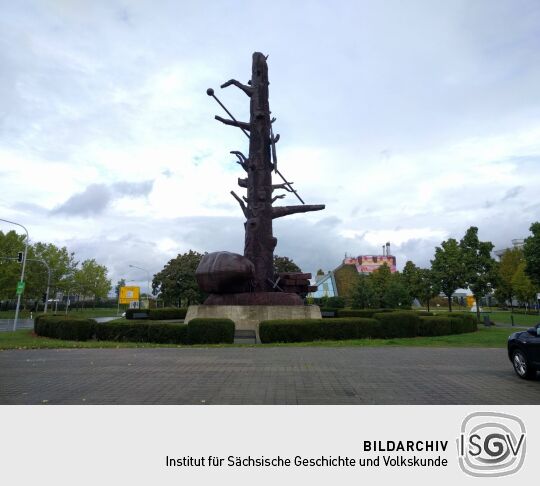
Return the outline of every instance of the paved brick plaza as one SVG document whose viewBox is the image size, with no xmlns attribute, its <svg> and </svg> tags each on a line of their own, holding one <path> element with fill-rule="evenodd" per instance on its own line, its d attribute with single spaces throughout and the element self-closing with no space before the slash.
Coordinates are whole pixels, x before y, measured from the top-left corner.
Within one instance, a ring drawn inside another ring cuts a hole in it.
<svg viewBox="0 0 540 486">
<path fill-rule="evenodd" d="M 529 382 L 516 378 L 504 349 L 442 348 L 251 348 L 146 349 L 13 350 L 0 352 L 0 404 L 309 404 L 540 404 L 540 380 Z"/>
</svg>

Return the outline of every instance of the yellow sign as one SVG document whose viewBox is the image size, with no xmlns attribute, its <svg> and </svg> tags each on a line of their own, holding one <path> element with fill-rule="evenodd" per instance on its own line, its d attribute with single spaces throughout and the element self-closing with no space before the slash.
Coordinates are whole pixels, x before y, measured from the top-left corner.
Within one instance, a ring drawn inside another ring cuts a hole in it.
<svg viewBox="0 0 540 486">
<path fill-rule="evenodd" d="M 131 302 L 138 301 L 140 294 L 140 287 L 132 286 L 126 286 L 120 287 L 119 302 L 121 304 L 128 304 Z"/>
</svg>

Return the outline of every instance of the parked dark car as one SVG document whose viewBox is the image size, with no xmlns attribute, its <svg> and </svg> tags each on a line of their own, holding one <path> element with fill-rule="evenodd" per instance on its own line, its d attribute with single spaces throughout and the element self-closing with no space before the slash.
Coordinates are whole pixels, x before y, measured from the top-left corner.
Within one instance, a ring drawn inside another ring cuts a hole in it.
<svg viewBox="0 0 540 486">
<path fill-rule="evenodd" d="M 511 334 L 508 339 L 508 355 L 516 373 L 520 378 L 527 379 L 534 379 L 538 370 L 540 370 L 540 323 L 526 331 L 522 331 Z"/>
</svg>

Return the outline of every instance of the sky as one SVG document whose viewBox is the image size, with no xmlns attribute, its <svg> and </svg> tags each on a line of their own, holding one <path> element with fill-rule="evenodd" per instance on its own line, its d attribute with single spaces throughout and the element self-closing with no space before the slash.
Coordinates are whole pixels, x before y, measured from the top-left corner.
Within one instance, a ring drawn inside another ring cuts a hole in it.
<svg viewBox="0 0 540 486">
<path fill-rule="evenodd" d="M 513 238 L 527 237 L 530 223 L 540 220 L 540 4 L 537 0 L 415 1 L 168 1 L 68 0 L 0 1 L 0 217 L 26 225 L 32 241 L 52 242 L 75 252 L 78 260 L 93 258 L 107 266 L 114 282 L 121 278 L 146 286 L 147 272 L 128 267 L 135 264 L 152 274 L 160 271 L 170 259 L 189 250 L 243 252 L 243 215 L 229 191 L 242 192 L 236 182 L 243 172 L 229 151 L 248 151 L 247 139 L 239 130 L 214 121 L 214 115 L 227 116 L 205 92 L 210 86 L 238 120 L 249 121 L 249 99 L 236 87 L 218 88 L 231 77 L 246 83 L 251 75 L 251 55 L 256 50 L 268 55 L 270 100 L 275 132 L 281 135 L 277 150 L 280 169 L 308 204 L 326 204 L 326 210 L 275 219 L 276 254 L 290 257 L 305 271 L 332 270 L 347 256 L 378 253 L 388 240 L 400 269 L 408 259 L 427 267 L 437 245 L 449 237 L 460 239 L 470 225 L 479 227 L 479 237 L 505 249 Z M 293 194 L 276 204 L 296 205 Z M 16 228 L 0 222 L 2 232 Z"/>
</svg>

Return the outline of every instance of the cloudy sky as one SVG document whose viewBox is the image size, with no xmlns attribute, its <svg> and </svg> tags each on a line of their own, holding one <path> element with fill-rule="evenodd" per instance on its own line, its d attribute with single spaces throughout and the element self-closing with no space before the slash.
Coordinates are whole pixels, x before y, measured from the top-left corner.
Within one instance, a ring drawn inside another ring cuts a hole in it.
<svg viewBox="0 0 540 486">
<path fill-rule="evenodd" d="M 407 259 L 427 266 L 437 244 L 449 237 L 461 238 L 469 225 L 479 226 L 480 238 L 492 240 L 498 249 L 509 245 L 512 238 L 526 237 L 531 222 L 540 220 L 540 4 L 537 0 L 395 1 L 136 1 L 98 0 L 16 1 L 0 0 L 0 217 L 27 225 L 31 239 L 65 245 L 81 259 L 94 258 L 108 266 L 112 279 L 145 280 L 144 272 L 129 268 L 130 263 L 157 272 L 171 258 L 187 250 L 243 252 L 243 217 L 230 193 L 242 171 L 228 151 L 247 150 L 247 138 L 237 129 L 222 125 L 212 118 L 222 110 L 205 92 L 210 86 L 239 120 L 249 120 L 248 98 L 234 87 L 219 91 L 219 85 L 230 78 L 249 80 L 252 51 L 269 54 L 270 99 L 275 131 L 282 135 L 277 147 L 280 167 L 308 204 L 325 203 L 327 210 L 275 220 L 276 254 L 292 257 L 305 271 L 336 268 L 345 255 L 374 254 L 388 240 L 401 268 Z M 281 204 L 297 204 L 290 194 Z"/>
</svg>

